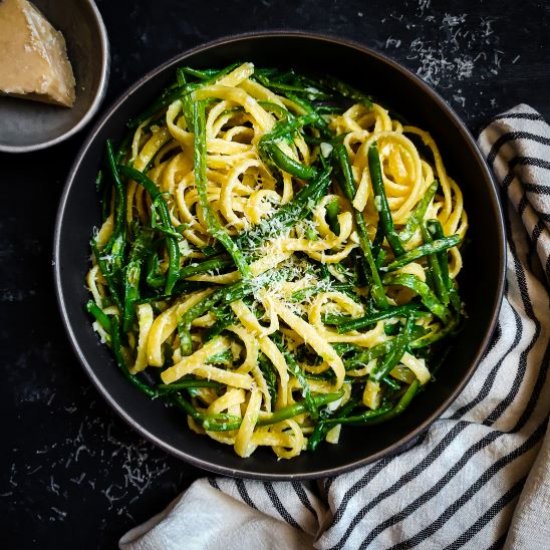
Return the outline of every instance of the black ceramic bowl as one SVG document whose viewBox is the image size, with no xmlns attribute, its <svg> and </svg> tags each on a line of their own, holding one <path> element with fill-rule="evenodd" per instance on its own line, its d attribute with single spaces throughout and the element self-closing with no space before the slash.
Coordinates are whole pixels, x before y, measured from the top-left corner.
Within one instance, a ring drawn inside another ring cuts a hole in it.
<svg viewBox="0 0 550 550">
<path fill-rule="evenodd" d="M 55 279 L 61 312 L 71 341 L 87 373 L 106 400 L 138 432 L 165 450 L 199 467 L 226 475 L 275 480 L 330 476 L 358 467 L 411 444 L 452 402 L 471 376 L 487 346 L 496 322 L 503 291 L 505 252 L 503 224 L 494 183 L 470 134 L 454 113 L 438 95 L 418 78 L 394 62 L 362 46 L 336 38 L 289 32 L 272 32 L 223 39 L 191 50 L 171 60 L 139 81 L 105 114 L 87 139 L 74 164 L 60 203 L 55 236 Z M 413 403 L 405 414 L 381 426 L 359 428 L 345 427 L 339 445 L 325 445 L 316 453 L 305 452 L 295 459 L 278 461 L 269 449 L 259 449 L 248 459 L 239 458 L 230 447 L 190 432 L 181 412 L 147 398 L 126 381 L 117 369 L 108 348 L 100 344 L 84 307 L 89 297 L 83 281 L 89 265 L 89 240 L 92 230 L 100 221 L 99 199 L 95 190 L 94 181 L 107 138 L 120 139 L 124 131 L 126 121 L 144 109 L 175 76 L 175 68 L 182 63 L 196 67 L 221 67 L 237 60 L 249 60 L 259 65 L 291 65 L 297 69 L 334 75 L 373 95 L 385 105 L 393 108 L 415 124 L 431 132 L 440 147 L 449 172 L 461 184 L 470 221 L 469 238 L 461 280 L 461 292 L 468 309 L 468 318 L 436 380 Z"/>
</svg>

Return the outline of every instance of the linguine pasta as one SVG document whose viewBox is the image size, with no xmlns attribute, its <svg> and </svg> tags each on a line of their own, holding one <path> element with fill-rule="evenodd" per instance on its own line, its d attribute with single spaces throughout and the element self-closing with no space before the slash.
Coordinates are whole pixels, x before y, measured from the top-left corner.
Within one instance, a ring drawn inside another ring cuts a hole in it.
<svg viewBox="0 0 550 550">
<path fill-rule="evenodd" d="M 324 441 L 337 444 L 342 425 L 379 423 L 399 415 L 431 377 L 447 337 L 458 327 L 462 308 L 455 280 L 463 265 L 459 248 L 468 226 L 460 188 L 446 171 L 436 144 L 427 132 L 396 120 L 387 110 L 353 88 L 331 78 L 312 79 L 291 71 L 255 68 L 250 62 L 219 70 L 178 69 L 177 79 L 140 118 L 130 122 L 130 132 L 117 150 L 108 142 L 106 166 L 97 182 L 103 193 L 104 222 L 92 239 L 92 265 L 86 281 L 93 298 L 88 304 L 95 330 L 112 349 L 119 367 L 132 383 L 149 395 L 184 409 L 189 429 L 231 446 L 240 457 L 248 457 L 260 446 L 271 447 L 278 458 L 292 458 Z"/>
</svg>

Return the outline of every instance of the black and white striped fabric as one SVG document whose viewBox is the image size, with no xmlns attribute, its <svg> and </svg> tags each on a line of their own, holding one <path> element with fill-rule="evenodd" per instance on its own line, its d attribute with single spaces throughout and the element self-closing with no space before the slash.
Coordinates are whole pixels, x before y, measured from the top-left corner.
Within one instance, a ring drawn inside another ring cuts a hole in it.
<svg viewBox="0 0 550 550">
<path fill-rule="evenodd" d="M 479 145 L 500 183 L 508 238 L 508 260 L 505 298 L 493 342 L 470 382 L 446 414 L 432 425 L 419 443 L 408 451 L 335 478 L 321 480 L 317 486 L 295 482 L 266 483 L 220 478 L 199 479 L 168 511 L 124 536 L 120 547 L 126 550 L 266 548 L 381 549 L 502 548 L 540 550 L 550 547 L 550 441 L 546 445 L 546 456 L 531 471 L 545 434 L 550 404 L 550 377 L 546 377 L 550 361 L 550 308 L 547 287 L 550 277 L 550 128 L 539 114 L 528 106 L 521 105 L 497 117 L 479 136 Z M 213 510 L 230 510 L 213 521 Z M 514 513 L 515 506 L 525 486 L 521 508 Z"/>
</svg>

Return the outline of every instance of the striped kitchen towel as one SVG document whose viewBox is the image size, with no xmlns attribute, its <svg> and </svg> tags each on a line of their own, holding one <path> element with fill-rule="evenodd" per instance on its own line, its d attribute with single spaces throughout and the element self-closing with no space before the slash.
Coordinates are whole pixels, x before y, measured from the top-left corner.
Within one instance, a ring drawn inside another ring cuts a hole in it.
<svg viewBox="0 0 550 550">
<path fill-rule="evenodd" d="M 163 513 L 126 534 L 119 543 L 123 550 L 316 548 L 321 549 L 428 549 L 455 548 L 540 550 L 550 548 L 550 432 L 542 448 L 550 405 L 550 380 L 547 375 L 550 359 L 550 313 L 547 286 L 550 279 L 550 128 L 539 114 L 528 106 L 521 105 L 495 118 L 479 137 L 479 144 L 499 182 L 508 238 L 508 260 L 505 296 L 494 340 L 478 369 L 455 403 L 427 431 L 417 445 L 399 455 L 386 458 L 355 471 L 319 482 L 317 488 L 308 483 L 290 482 L 266 483 L 225 478 L 210 478 L 197 481 Z"/>
</svg>

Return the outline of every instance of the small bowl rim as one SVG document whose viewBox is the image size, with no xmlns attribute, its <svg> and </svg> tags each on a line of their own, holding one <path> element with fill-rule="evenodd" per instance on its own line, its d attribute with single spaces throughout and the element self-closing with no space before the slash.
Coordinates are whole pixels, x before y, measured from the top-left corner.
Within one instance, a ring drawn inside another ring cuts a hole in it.
<svg viewBox="0 0 550 550">
<path fill-rule="evenodd" d="M 100 12 L 94 0 L 82 0 L 88 4 L 91 9 L 99 31 L 100 42 L 102 59 L 100 80 L 92 103 L 88 109 L 75 125 L 68 130 L 54 138 L 46 141 L 28 145 L 11 145 L 0 143 L 0 151 L 8 153 L 24 153 L 41 150 L 50 147 L 68 139 L 86 126 L 97 112 L 106 93 L 108 81 L 110 61 L 110 47 L 106 27 Z"/>
<path fill-rule="evenodd" d="M 449 104 L 432 88 L 413 72 L 390 58 L 358 42 L 331 34 L 294 30 L 269 30 L 229 35 L 201 44 L 177 54 L 147 73 L 132 85 L 108 108 L 95 125 L 82 146 L 67 177 L 56 217 L 53 250 L 53 264 L 55 291 L 63 322 L 73 349 L 97 390 L 118 415 L 144 438 L 168 453 L 198 468 L 220 475 L 266 481 L 282 481 L 316 479 L 342 474 L 405 450 L 443 414 L 455 400 L 474 374 L 489 344 L 496 327 L 504 296 L 505 272 L 507 254 L 504 220 L 495 179 L 469 130 Z M 207 459 L 198 458 L 189 451 L 183 451 L 164 441 L 141 425 L 116 401 L 107 387 L 103 385 L 92 366 L 87 360 L 73 331 L 63 293 L 60 253 L 62 226 L 68 199 L 81 164 L 99 132 L 117 109 L 146 83 L 168 68 L 172 67 L 191 56 L 206 50 L 249 39 L 299 37 L 332 43 L 352 48 L 388 64 L 395 70 L 409 78 L 446 111 L 467 145 L 470 154 L 475 156 L 490 188 L 491 202 L 498 220 L 499 277 L 496 282 L 497 300 L 483 339 L 472 362 L 468 365 L 460 382 L 444 402 L 425 420 L 400 439 L 389 446 L 371 455 L 340 466 L 326 468 L 322 467 L 305 473 L 268 473 L 248 471 L 243 463 L 243 468 L 230 468 Z"/>
</svg>

